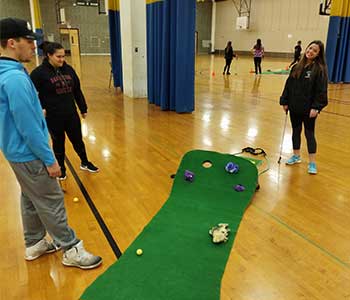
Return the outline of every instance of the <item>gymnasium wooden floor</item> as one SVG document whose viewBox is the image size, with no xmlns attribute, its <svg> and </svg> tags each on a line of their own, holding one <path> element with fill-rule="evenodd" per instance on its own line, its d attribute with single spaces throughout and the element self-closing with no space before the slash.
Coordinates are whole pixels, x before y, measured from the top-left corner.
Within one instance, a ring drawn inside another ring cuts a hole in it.
<svg viewBox="0 0 350 300">
<path fill-rule="evenodd" d="M 307 175 L 307 156 L 304 137 L 302 141 L 302 153 L 305 160 L 297 166 L 288 167 L 283 163 L 277 164 L 285 116 L 278 102 L 287 76 L 281 75 L 268 75 L 256 76 L 248 72 L 252 67 L 252 59 L 241 57 L 233 63 L 232 76 L 222 77 L 223 57 L 197 56 L 196 67 L 196 111 L 191 114 L 177 114 L 173 112 L 164 112 L 144 99 L 130 99 L 108 88 L 109 72 L 109 57 L 82 57 L 82 84 L 89 106 L 88 118 L 83 122 L 83 130 L 89 158 L 101 168 L 101 173 L 92 174 L 79 170 L 79 159 L 67 141 L 67 156 L 80 180 L 83 184 L 121 251 L 127 248 L 166 201 L 172 186 L 171 174 L 175 173 L 183 155 L 191 149 L 204 149 L 228 153 L 236 153 L 246 146 L 261 147 L 267 152 L 271 165 L 269 171 L 259 177 L 261 188 L 255 195 L 242 220 L 222 282 L 222 300 L 271 300 L 318 299 L 331 300 L 350 299 L 350 191 L 349 187 L 350 105 L 350 85 L 329 85 L 330 104 L 318 118 L 316 133 L 319 147 L 317 158 L 319 174 L 315 176 Z M 25 262 L 19 202 L 19 188 L 12 172 L 1 154 L 0 159 L 0 245 L 0 299 L 53 300 L 76 300 L 90 283 L 116 261 L 116 257 L 90 209 L 76 180 L 68 168 L 65 198 L 69 222 L 90 251 L 103 256 L 104 262 L 101 268 L 89 271 L 64 267 L 61 263 L 62 252 L 51 254 L 31 262 Z M 284 68 L 290 61 L 267 58 L 263 63 L 263 70 Z M 284 161 L 292 152 L 290 125 L 288 121 L 283 147 Z M 81 201 L 74 203 L 73 197 L 78 197 Z"/>
</svg>

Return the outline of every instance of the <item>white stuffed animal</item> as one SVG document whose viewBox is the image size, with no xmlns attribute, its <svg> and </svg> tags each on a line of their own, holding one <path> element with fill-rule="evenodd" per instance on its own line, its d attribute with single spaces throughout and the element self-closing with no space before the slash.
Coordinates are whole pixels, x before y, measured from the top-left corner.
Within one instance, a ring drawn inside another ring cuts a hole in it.
<svg viewBox="0 0 350 300">
<path fill-rule="evenodd" d="M 223 223 L 219 223 L 217 226 L 213 227 L 209 230 L 209 234 L 213 237 L 212 238 L 213 243 L 217 243 L 226 242 L 228 239 L 228 237 L 230 230 L 228 226 L 228 224 Z"/>
</svg>

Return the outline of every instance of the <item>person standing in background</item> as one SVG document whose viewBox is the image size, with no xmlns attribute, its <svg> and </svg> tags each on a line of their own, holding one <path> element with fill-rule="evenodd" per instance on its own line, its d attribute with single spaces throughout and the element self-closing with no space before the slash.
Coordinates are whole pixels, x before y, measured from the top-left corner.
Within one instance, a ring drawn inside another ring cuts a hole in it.
<svg viewBox="0 0 350 300">
<path fill-rule="evenodd" d="M 252 50 L 254 56 L 255 74 L 261 73 L 261 65 L 262 59 L 264 56 L 264 48 L 262 45 L 261 39 L 257 39 L 257 41 Z"/>
<path fill-rule="evenodd" d="M 301 53 L 302 49 L 301 44 L 302 42 L 300 40 L 296 43 L 298 44 L 294 47 L 294 59 L 289 66 L 289 68 L 295 64 L 296 63 L 300 61 Z"/>
<path fill-rule="evenodd" d="M 233 51 L 232 42 L 228 40 L 227 45 L 224 51 L 224 56 L 226 63 L 223 71 L 223 75 L 225 75 L 225 71 L 227 75 L 228 75 L 232 74 L 229 72 L 230 68 L 233 58 L 234 57 L 236 57 L 236 53 L 235 55 Z"/>
</svg>

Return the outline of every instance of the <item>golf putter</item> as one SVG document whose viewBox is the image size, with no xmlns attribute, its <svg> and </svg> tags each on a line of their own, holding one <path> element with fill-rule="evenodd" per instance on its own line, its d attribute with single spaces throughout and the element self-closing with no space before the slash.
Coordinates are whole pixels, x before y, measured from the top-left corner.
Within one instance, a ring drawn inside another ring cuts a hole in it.
<svg viewBox="0 0 350 300">
<path fill-rule="evenodd" d="M 287 109 L 284 123 L 284 126 L 281 140 L 279 157 L 278 162 L 278 164 L 280 164 L 282 156 L 283 144 L 285 133 L 287 121 L 288 111 Z"/>
</svg>

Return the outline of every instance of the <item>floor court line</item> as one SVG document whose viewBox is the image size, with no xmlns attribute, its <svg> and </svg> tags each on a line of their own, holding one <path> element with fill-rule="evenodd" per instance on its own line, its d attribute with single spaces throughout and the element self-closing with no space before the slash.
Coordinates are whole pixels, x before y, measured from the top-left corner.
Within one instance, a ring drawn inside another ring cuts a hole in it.
<svg viewBox="0 0 350 300">
<path fill-rule="evenodd" d="M 322 247 L 315 242 L 310 239 L 305 235 L 301 233 L 281 220 L 281 219 L 270 213 L 259 207 L 255 204 L 252 203 L 252 206 L 262 213 L 270 217 L 283 226 L 300 237 L 320 250 L 325 254 L 330 257 L 345 268 L 350 269 L 350 264 L 345 262 L 344 261 Z"/>
<path fill-rule="evenodd" d="M 67 156 L 65 160 L 73 176 L 81 191 L 84 196 L 85 199 L 97 221 L 106 238 L 116 257 L 118 259 L 121 257 L 122 253 L 118 245 L 117 244 L 108 228 L 99 212 L 89 194 L 86 189 L 75 170 L 68 158 L 67 159 Z"/>
</svg>

